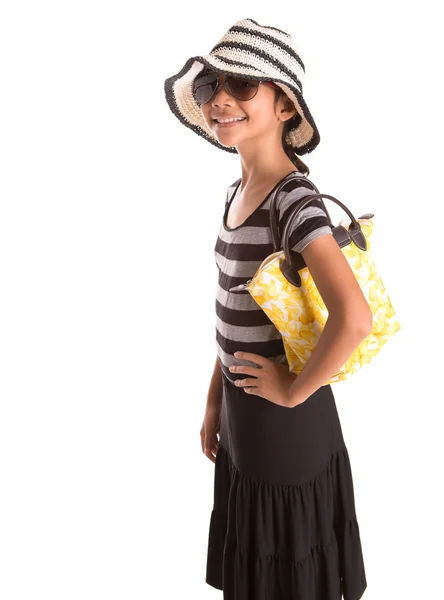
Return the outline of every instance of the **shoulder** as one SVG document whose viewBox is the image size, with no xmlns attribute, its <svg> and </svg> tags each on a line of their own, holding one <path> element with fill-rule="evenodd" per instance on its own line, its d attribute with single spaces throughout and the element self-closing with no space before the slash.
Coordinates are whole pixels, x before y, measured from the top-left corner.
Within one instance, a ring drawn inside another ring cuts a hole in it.
<svg viewBox="0 0 444 600">
<path fill-rule="evenodd" d="M 276 200 L 276 205 L 279 215 L 279 219 L 285 219 L 288 214 L 293 211 L 295 205 L 310 195 L 317 194 L 317 192 L 314 188 L 315 184 L 306 178 L 304 177 L 295 177 L 290 179 L 280 191 Z M 307 204 L 307 207 L 311 207 L 322 208 L 323 206 L 321 199 L 318 198 Z"/>
<path fill-rule="evenodd" d="M 291 217 L 290 225 L 288 231 L 290 245 L 290 249 L 296 252 L 301 253 L 315 238 L 327 235 L 332 236 L 332 231 L 329 216 L 323 203 L 322 198 L 316 198 L 308 201 L 298 210 L 300 204 L 307 196 L 315 195 L 318 193 L 313 183 L 305 178 L 297 178 L 290 180 L 281 193 L 277 201 L 278 221 L 279 230 L 282 236 Z M 296 210 L 298 211 L 296 215 L 292 217 Z"/>
</svg>

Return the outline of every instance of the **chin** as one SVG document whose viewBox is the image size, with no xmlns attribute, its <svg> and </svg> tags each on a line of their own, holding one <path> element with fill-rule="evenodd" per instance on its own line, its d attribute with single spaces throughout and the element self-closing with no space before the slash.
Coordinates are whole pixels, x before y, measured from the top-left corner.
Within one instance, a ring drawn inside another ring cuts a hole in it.
<svg viewBox="0 0 444 600">
<path fill-rule="evenodd" d="M 240 144 L 241 140 L 238 139 L 233 137 L 234 138 L 229 138 L 228 136 L 220 137 L 216 136 L 217 141 L 222 145 L 228 147 L 232 147 L 237 146 Z"/>
</svg>

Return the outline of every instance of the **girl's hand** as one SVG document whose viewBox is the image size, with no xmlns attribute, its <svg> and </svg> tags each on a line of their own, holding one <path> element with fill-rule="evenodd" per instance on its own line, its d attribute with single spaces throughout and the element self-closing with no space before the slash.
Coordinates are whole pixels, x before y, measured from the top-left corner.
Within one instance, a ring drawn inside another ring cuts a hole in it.
<svg viewBox="0 0 444 600">
<path fill-rule="evenodd" d="M 235 357 L 251 361 L 257 363 L 260 367 L 255 367 L 243 365 L 233 365 L 229 368 L 230 372 L 237 373 L 245 373 L 256 378 L 249 377 L 236 380 L 235 384 L 243 388 L 246 393 L 260 396 L 276 404 L 289 408 L 293 407 L 290 395 L 290 387 L 294 381 L 297 375 L 288 370 L 288 366 L 278 364 L 263 356 L 248 352 L 234 352 Z"/>
<path fill-rule="evenodd" d="M 215 464 L 215 457 L 218 451 L 219 441 L 217 436 L 220 432 L 220 407 L 215 407 L 206 409 L 202 426 L 200 432 L 202 450 L 207 457 Z"/>
</svg>

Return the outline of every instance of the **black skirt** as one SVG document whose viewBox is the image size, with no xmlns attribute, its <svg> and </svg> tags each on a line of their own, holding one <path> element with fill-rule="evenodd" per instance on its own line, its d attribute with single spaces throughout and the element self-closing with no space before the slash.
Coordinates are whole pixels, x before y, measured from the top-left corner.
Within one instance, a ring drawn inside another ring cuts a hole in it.
<svg viewBox="0 0 444 600">
<path fill-rule="evenodd" d="M 351 467 L 331 386 L 322 386 L 303 403 L 293 408 L 279 406 L 260 396 L 247 393 L 224 377 L 219 444 L 215 462 L 214 503 L 210 518 L 206 578 L 208 584 L 223 591 L 223 600 L 342 600 L 359 600 L 367 587 L 358 523 L 355 508 Z"/>
</svg>

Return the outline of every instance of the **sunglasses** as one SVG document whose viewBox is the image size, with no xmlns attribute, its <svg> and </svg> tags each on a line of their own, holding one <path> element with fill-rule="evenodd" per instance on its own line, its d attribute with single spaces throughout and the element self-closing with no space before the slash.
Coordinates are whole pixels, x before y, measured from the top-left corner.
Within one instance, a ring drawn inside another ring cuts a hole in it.
<svg viewBox="0 0 444 600">
<path fill-rule="evenodd" d="M 254 80 L 242 78 L 235 76 L 228 75 L 225 79 L 224 88 L 228 93 L 238 100 L 242 101 L 246 101 L 250 100 L 256 96 L 260 83 L 276 88 L 280 87 L 271 82 Z M 209 102 L 221 87 L 220 80 L 220 74 L 210 70 L 207 70 L 197 76 L 194 81 L 193 88 L 193 96 L 197 103 L 202 104 Z"/>
</svg>

